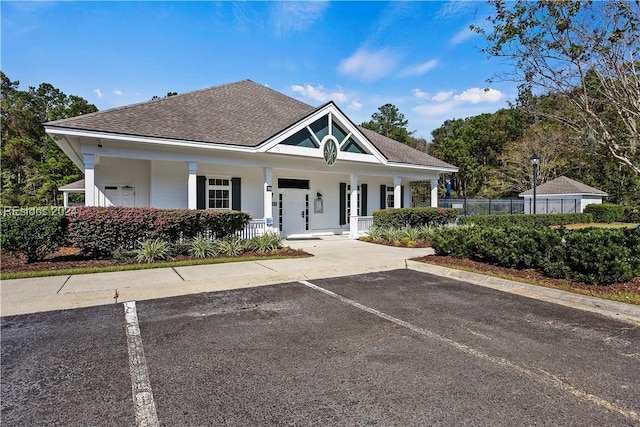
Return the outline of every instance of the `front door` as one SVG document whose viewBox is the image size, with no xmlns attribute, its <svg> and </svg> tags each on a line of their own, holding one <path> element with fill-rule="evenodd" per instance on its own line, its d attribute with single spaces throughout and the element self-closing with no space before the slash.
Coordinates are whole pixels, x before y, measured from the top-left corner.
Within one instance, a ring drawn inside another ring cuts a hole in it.
<svg viewBox="0 0 640 427">
<path fill-rule="evenodd" d="M 284 236 L 289 236 L 299 234 L 303 234 L 308 231 L 309 217 L 309 210 L 308 206 L 309 194 L 307 190 L 294 189 L 287 189 L 280 192 L 280 212 L 282 223 L 281 231 Z"/>
</svg>

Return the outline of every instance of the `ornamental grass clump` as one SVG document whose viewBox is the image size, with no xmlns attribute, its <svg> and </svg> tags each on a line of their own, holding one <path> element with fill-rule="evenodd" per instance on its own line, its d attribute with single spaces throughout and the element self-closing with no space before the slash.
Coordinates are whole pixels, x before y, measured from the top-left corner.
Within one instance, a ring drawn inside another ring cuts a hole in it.
<svg viewBox="0 0 640 427">
<path fill-rule="evenodd" d="M 242 255 L 246 249 L 246 241 L 238 238 L 229 238 L 222 240 L 217 240 L 216 244 L 219 255 L 222 255 L 230 257 L 234 257 Z"/>
<path fill-rule="evenodd" d="M 259 253 L 266 253 L 278 249 L 282 247 L 282 237 L 277 233 L 272 232 L 268 232 L 260 236 L 255 237 L 249 240 L 246 245 L 247 249 Z"/>
<path fill-rule="evenodd" d="M 158 238 L 156 239 L 151 239 L 140 242 L 140 246 L 136 253 L 136 260 L 140 263 L 152 263 L 159 260 L 165 260 L 171 257 L 172 248 L 170 243 Z"/>
<path fill-rule="evenodd" d="M 189 242 L 189 247 L 188 251 L 189 255 L 199 258 L 205 258 L 214 257 L 218 255 L 220 251 L 214 240 L 202 236 L 198 236 Z"/>
</svg>

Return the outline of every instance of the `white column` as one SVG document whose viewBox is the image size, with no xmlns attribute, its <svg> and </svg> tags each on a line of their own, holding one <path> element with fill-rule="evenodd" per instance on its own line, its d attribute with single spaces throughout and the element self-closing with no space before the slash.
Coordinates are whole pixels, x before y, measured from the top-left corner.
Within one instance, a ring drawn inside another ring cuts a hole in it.
<svg viewBox="0 0 640 427">
<path fill-rule="evenodd" d="M 359 214 L 358 207 L 358 178 L 357 174 L 350 174 L 350 190 L 351 188 L 350 197 L 350 230 L 349 237 L 353 239 L 358 239 L 358 218 Z"/>
<path fill-rule="evenodd" d="M 84 164 L 85 184 L 85 206 L 96 206 L 96 199 L 95 176 L 95 154 L 84 154 L 83 157 Z"/>
<path fill-rule="evenodd" d="M 197 162 L 188 162 L 188 209 L 197 209 Z"/>
<path fill-rule="evenodd" d="M 64 191 L 63 194 L 63 205 L 65 208 L 68 207 L 69 201 L 69 193 L 66 191 Z"/>
<path fill-rule="evenodd" d="M 438 207 L 438 179 L 433 179 L 430 181 L 431 185 L 431 207 Z"/>
<path fill-rule="evenodd" d="M 264 175 L 263 194 L 263 216 L 266 221 L 266 228 L 273 228 L 273 218 L 272 195 L 273 192 L 272 187 L 272 167 L 264 167 L 263 170 Z"/>
<path fill-rule="evenodd" d="M 402 205 L 401 201 L 402 191 L 401 192 L 402 178 L 399 176 L 394 176 L 394 208 L 400 208 Z"/>
</svg>

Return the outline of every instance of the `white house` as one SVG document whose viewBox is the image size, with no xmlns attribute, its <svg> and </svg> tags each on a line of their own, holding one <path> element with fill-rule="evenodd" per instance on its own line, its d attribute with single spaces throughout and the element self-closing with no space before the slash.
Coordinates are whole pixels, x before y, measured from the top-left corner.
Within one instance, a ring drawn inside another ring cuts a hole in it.
<svg viewBox="0 0 640 427">
<path fill-rule="evenodd" d="M 588 204 L 601 204 L 603 197 L 607 197 L 607 193 L 587 185 L 563 176 L 562 176 L 536 187 L 536 213 L 541 214 L 568 213 L 582 213 Z M 533 213 L 533 188 L 519 194 L 519 196 L 524 198 L 524 209 L 525 213 Z"/>
<path fill-rule="evenodd" d="M 66 154 L 84 173 L 85 204 L 89 206 L 108 206 L 113 205 L 162 208 L 231 209 L 248 212 L 257 222 L 276 229 L 286 236 L 346 233 L 355 238 L 370 221 L 372 210 L 412 205 L 410 185 L 418 181 L 431 183 L 431 205 L 436 206 L 439 174 L 456 172 L 457 168 L 424 153 L 356 125 L 331 101 L 316 108 L 249 80 L 239 82 L 57 121 L 45 123 L 46 131 Z"/>
</svg>

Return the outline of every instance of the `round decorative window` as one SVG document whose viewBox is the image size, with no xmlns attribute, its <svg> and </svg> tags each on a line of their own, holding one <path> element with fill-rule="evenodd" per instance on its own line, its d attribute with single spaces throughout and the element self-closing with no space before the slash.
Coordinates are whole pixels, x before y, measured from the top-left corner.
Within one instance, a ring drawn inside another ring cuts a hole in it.
<svg viewBox="0 0 640 427">
<path fill-rule="evenodd" d="M 328 137 L 324 143 L 323 154 L 324 159 L 327 165 L 332 166 L 336 161 L 338 152 L 338 148 L 335 139 Z"/>
</svg>

